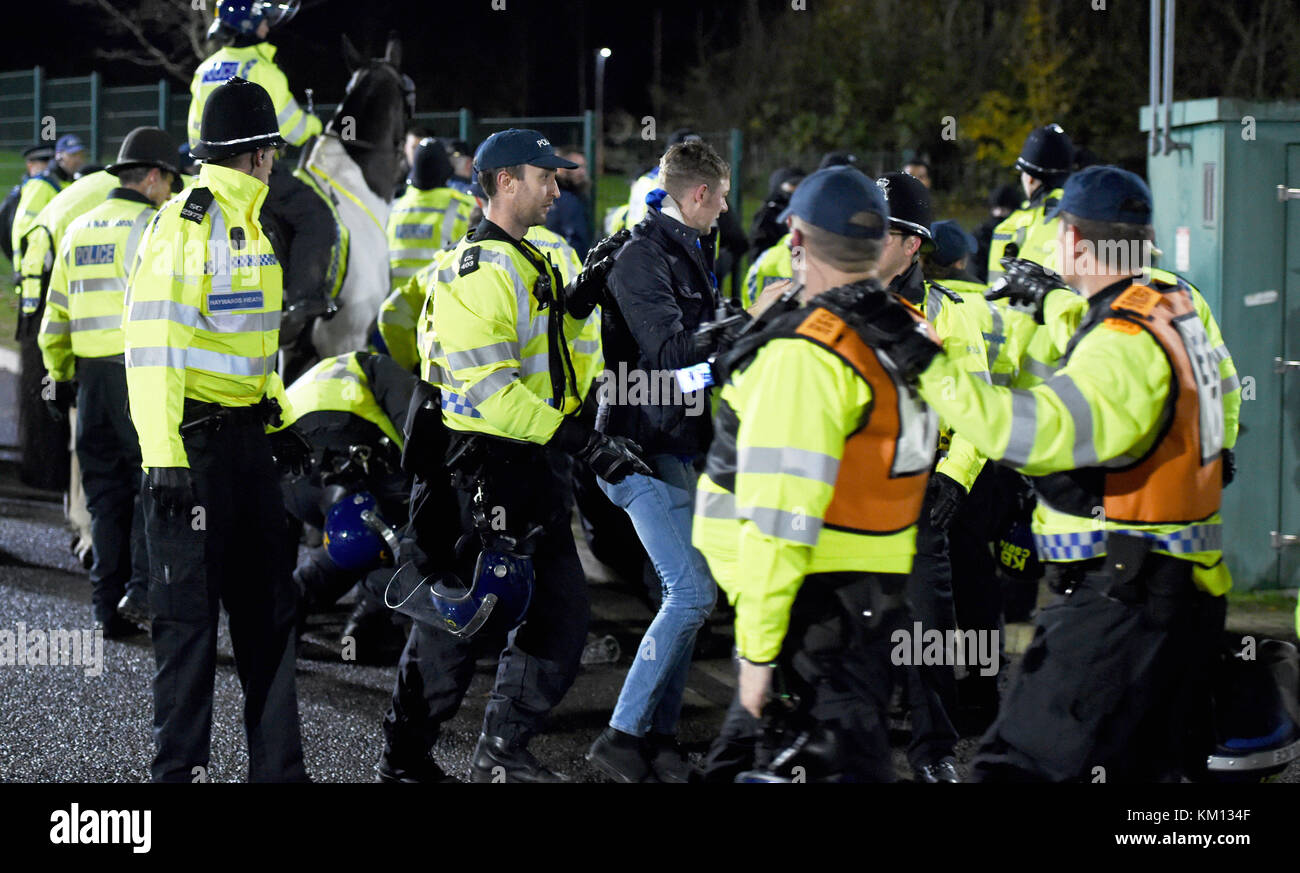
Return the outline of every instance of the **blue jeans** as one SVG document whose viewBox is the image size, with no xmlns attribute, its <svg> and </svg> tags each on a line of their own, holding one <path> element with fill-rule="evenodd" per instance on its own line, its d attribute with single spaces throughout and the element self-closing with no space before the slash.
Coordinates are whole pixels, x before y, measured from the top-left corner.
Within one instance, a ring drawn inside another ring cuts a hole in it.
<svg viewBox="0 0 1300 873">
<path fill-rule="evenodd" d="M 615 485 L 598 479 L 601 490 L 628 514 L 663 584 L 663 599 L 659 610 L 640 643 L 609 724 L 617 730 L 642 737 L 648 732 L 675 735 L 696 635 L 716 601 L 716 586 L 703 556 L 690 544 L 696 476 L 692 463 L 680 456 L 663 453 L 647 459 L 660 478 L 632 474 Z"/>
</svg>

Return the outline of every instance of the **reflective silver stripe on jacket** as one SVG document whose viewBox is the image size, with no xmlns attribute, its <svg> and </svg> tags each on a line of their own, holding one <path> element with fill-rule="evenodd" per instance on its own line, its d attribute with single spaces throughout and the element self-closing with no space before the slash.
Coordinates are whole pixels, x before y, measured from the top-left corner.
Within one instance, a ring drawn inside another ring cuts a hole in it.
<svg viewBox="0 0 1300 873">
<path fill-rule="evenodd" d="M 71 280 L 68 285 L 69 294 L 75 294 L 108 291 L 115 291 L 124 292 L 126 288 L 126 280 L 121 277 L 102 277 L 104 278 L 81 279 Z"/>
<path fill-rule="evenodd" d="M 1051 378 L 1060 369 L 1060 365 L 1050 365 L 1031 357 L 1027 357 L 1022 361 L 1021 368 L 1032 375 L 1045 381 Z"/>
<path fill-rule="evenodd" d="M 1037 408 L 1037 400 L 1031 392 L 1019 389 L 1012 389 L 1012 426 L 1002 460 L 1016 468 L 1027 464 L 1035 442 L 1037 424 L 1036 420 Z"/>
<path fill-rule="evenodd" d="M 96 330 L 118 329 L 122 328 L 122 318 L 121 314 L 105 316 L 88 317 L 73 319 L 67 322 L 73 332 L 80 332 Z"/>
<path fill-rule="evenodd" d="M 1072 455 L 1074 466 L 1078 468 L 1096 466 L 1098 459 L 1093 430 L 1092 409 L 1069 374 L 1060 373 L 1047 382 L 1046 386 L 1059 398 L 1069 412 L 1073 421 L 1075 434 Z"/>
<path fill-rule="evenodd" d="M 447 353 L 446 359 L 450 367 L 457 370 L 472 367 L 486 366 L 503 362 L 519 360 L 519 348 L 516 342 L 499 342 L 490 345 L 467 350 Z"/>
<path fill-rule="evenodd" d="M 822 482 L 829 485 L 835 484 L 841 459 L 820 452 L 790 447 L 746 447 L 739 450 L 737 460 L 737 474 L 785 474 Z"/>
<path fill-rule="evenodd" d="M 171 300 L 150 300 L 146 301 L 133 301 L 127 309 L 127 321 L 164 320 L 212 333 L 246 333 L 279 329 L 282 314 L 279 310 L 247 313 L 217 313 L 210 315 L 203 315 L 198 307 Z"/>
</svg>

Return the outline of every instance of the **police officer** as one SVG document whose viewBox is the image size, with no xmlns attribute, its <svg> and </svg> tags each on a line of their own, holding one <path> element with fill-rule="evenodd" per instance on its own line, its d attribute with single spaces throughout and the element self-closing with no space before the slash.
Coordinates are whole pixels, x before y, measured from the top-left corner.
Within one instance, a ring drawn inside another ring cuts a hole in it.
<svg viewBox="0 0 1300 873">
<path fill-rule="evenodd" d="M 769 286 L 793 278 L 792 256 L 790 248 L 790 240 L 791 234 L 787 233 L 757 257 L 747 272 L 742 303 L 747 308 L 753 306 Z"/>
<path fill-rule="evenodd" d="M 283 422 L 300 430 L 313 446 L 313 472 L 286 476 L 282 482 L 287 509 L 296 519 L 326 531 L 326 514 L 337 500 L 363 490 L 375 497 L 380 518 L 395 524 L 405 517 L 411 482 L 400 466 L 406 419 L 417 376 L 386 355 L 355 352 L 321 360 L 286 389 L 291 413 Z M 394 614 L 383 606 L 382 591 L 392 572 L 391 567 L 372 591 L 364 587 L 342 633 L 345 644 L 349 636 L 355 649 L 350 654 L 359 662 L 394 661 L 405 640 L 393 625 Z M 332 557 L 329 542 L 309 549 L 294 571 L 294 580 L 304 599 L 303 611 L 332 604 L 366 576 L 372 566 L 342 566 Z"/>
<path fill-rule="evenodd" d="M 282 273 L 258 218 L 276 146 L 281 142 L 273 105 L 263 87 L 236 77 L 211 93 L 194 154 L 204 161 L 196 187 L 162 205 L 142 239 L 128 290 L 125 332 L 127 387 L 147 479 L 143 495 L 149 556 L 153 643 L 158 667 L 154 682 L 156 756 L 151 769 L 154 781 L 191 781 L 208 763 L 219 602 L 230 616 L 231 640 L 244 693 L 251 781 L 305 779 L 295 692 L 293 630 L 296 606 L 277 465 L 302 468 L 310 450 L 292 427 L 267 437 L 287 410 L 282 382 L 275 370 L 282 291 Z"/>
<path fill-rule="evenodd" d="M 1002 578 L 990 547 L 1019 514 L 1027 490 L 1022 477 L 1012 469 L 986 463 L 970 487 L 968 496 L 960 502 L 948 530 L 948 553 L 952 576 L 953 604 L 958 628 L 988 634 L 998 632 L 1000 642 L 1004 603 Z M 968 261 L 977 250 L 977 241 L 954 220 L 942 220 L 930 226 L 936 249 L 922 257 L 926 278 L 959 295 L 965 302 L 964 311 L 975 319 L 986 343 L 988 372 L 993 385 L 1012 385 L 1037 327 L 1032 317 L 1007 305 L 1005 300 L 986 300 L 987 286 L 971 277 Z M 957 683 L 956 709 L 950 713 L 955 726 L 962 734 L 982 734 L 997 713 L 998 677 L 970 669 Z M 1016 582 L 1017 590 L 1027 587 Z"/>
<path fill-rule="evenodd" d="M 524 238 L 528 228 L 541 223 L 558 194 L 554 169 L 569 166 L 538 131 L 512 129 L 491 135 L 480 147 L 473 161 L 488 200 L 483 221 L 458 245 L 451 268 L 436 283 L 421 331 L 421 354 L 425 380 L 437 386 L 453 457 L 480 456 L 468 473 L 479 483 L 487 507 L 500 507 L 508 532 L 521 537 L 538 524 L 544 530 L 532 556 L 536 580 L 526 623 L 515 631 L 503 653 L 470 770 L 474 781 L 555 781 L 558 777 L 528 752 L 527 742 L 573 682 L 585 640 L 588 612 L 585 579 L 577 555 L 553 451 L 568 452 L 592 465 L 598 475 L 615 482 L 630 472 L 649 472 L 632 442 L 594 432 L 577 421 L 584 373 L 599 362 L 599 348 L 580 349 L 576 342 L 596 304 L 610 265 L 605 248 L 594 248 L 583 273 L 567 289 L 552 262 Z M 442 723 L 454 715 L 473 675 L 472 645 L 422 621 L 415 621 L 399 666 L 392 707 L 384 721 L 386 744 L 377 772 L 384 781 L 438 781 L 448 778 L 428 755 Z M 411 526 L 416 535 L 422 572 L 445 558 L 459 532 L 439 511 L 441 458 L 427 458 L 411 496 Z M 457 494 L 463 524 L 471 507 L 472 495 L 463 490 Z M 427 454 L 412 434 L 407 456 Z"/>
<path fill-rule="evenodd" d="M 192 81 L 188 123 L 189 144 L 193 148 L 198 141 L 204 108 L 213 91 L 233 75 L 257 83 L 267 91 L 273 102 L 282 141 L 300 147 L 322 131 L 321 120 L 298 105 L 285 75 L 275 62 L 276 46 L 266 41 L 272 29 L 291 20 L 299 10 L 298 0 L 277 3 L 266 0 L 220 0 L 207 36 L 223 43 L 221 49 L 198 65 Z M 284 293 L 288 311 L 282 325 L 282 341 L 287 345 L 296 341 L 313 318 L 330 315 L 336 310 L 332 297 L 340 280 L 331 262 L 338 229 L 335 218 L 325 200 L 295 176 L 288 161 L 275 162 L 264 207 L 268 217 L 261 219 L 268 226 L 285 276 Z"/>
<path fill-rule="evenodd" d="M 141 481 L 139 440 L 128 415 L 122 324 L 127 277 L 145 228 L 160 204 L 170 197 L 180 172 L 173 164 L 177 146 L 164 130 L 146 127 L 133 130 L 124 140 L 116 162 L 105 170 L 120 182 L 103 203 L 73 221 L 64 235 L 54 267 L 38 340 L 52 384 L 53 402 L 64 416 L 75 392 L 78 412 L 75 445 L 91 521 L 94 561 L 90 572 L 95 619 L 109 637 L 123 636 L 135 629 L 131 622 L 148 624 L 147 561 L 143 520 L 137 500 Z"/>
<path fill-rule="evenodd" d="M 1001 257 L 1020 257 L 1055 269 L 1054 255 L 1057 238 L 1057 224 L 1048 213 L 1055 207 L 1062 194 L 1061 187 L 1074 165 L 1075 149 L 1069 137 L 1058 124 L 1053 123 L 1033 130 L 1028 136 L 1015 163 L 1026 200 L 994 229 L 989 250 L 987 276 L 990 285 L 1003 274 Z"/>
<path fill-rule="evenodd" d="M 950 353 L 979 378 L 989 381 L 987 348 L 978 322 L 978 311 L 955 293 L 924 278 L 921 256 L 934 248 L 931 230 L 932 216 L 928 189 L 916 178 L 904 173 L 889 173 L 877 180 L 890 206 L 889 233 L 882 250 L 878 275 L 887 288 L 920 309 Z M 966 439 L 946 425 L 940 444 L 941 449 L 919 524 L 915 563 L 908 587 L 909 601 L 924 629 L 945 633 L 955 628 L 947 534 L 951 520 L 979 474 L 985 460 Z M 950 717 L 956 706 L 955 651 L 946 664 L 906 666 L 913 739 L 907 754 L 919 781 L 930 783 L 958 781 L 953 749 L 958 735 Z"/>
<path fill-rule="evenodd" d="M 1087 312 L 1070 343 L 1060 369 L 1045 383 L 1025 392 L 981 383 L 938 354 L 919 377 L 920 392 L 985 454 L 1032 476 L 1039 501 L 1032 520 L 1039 555 L 1048 562 L 1049 583 L 1066 595 L 1062 603 L 1043 610 L 1023 667 L 974 761 L 973 770 L 980 779 L 1094 780 L 1101 767 L 1107 781 L 1174 778 L 1206 750 L 1200 733 L 1209 722 L 1207 685 L 1223 624 L 1230 575 L 1222 559 L 1219 507 L 1224 473 L 1222 383 L 1205 329 L 1186 288 L 1143 277 L 1143 249 L 1151 240 L 1152 195 L 1141 178 L 1115 167 L 1099 166 L 1080 171 L 1066 183 L 1057 211 L 1063 279 L 1087 299 Z M 1071 294 L 1039 273 L 1019 273 L 1005 290 L 1034 309 Z M 902 353 L 921 344 L 899 343 Z"/>
<path fill-rule="evenodd" d="M 300 5 L 298 1 L 276 3 L 263 0 L 220 0 L 214 11 L 214 20 L 208 32 L 208 38 L 222 41 L 222 47 L 197 66 L 191 85 L 191 101 L 188 117 L 189 144 L 193 150 L 201 138 L 201 123 L 205 104 L 216 88 L 235 76 L 257 83 L 267 91 L 275 107 L 278 130 L 285 143 L 298 146 L 322 132 L 322 122 L 300 106 L 290 90 L 287 79 L 274 60 L 277 48 L 266 40 L 272 28 L 286 23 L 295 16 Z"/>
<path fill-rule="evenodd" d="M 907 387 L 894 362 L 875 353 L 882 324 L 914 334 L 920 329 L 933 336 L 919 313 L 883 290 L 874 275 L 890 213 L 879 188 L 854 167 L 836 167 L 814 172 L 796 189 L 785 217 L 793 216 L 792 240 L 804 253 L 798 272 L 807 306 L 781 316 L 751 340 L 743 339 L 714 366 L 722 385 L 715 436 L 697 492 L 693 540 L 735 608 L 735 641 L 739 664 L 739 689 L 706 764 L 706 778 L 724 778 L 747 766 L 761 715 L 774 724 L 786 723 L 793 741 L 782 755 L 766 736 L 758 741 L 758 764 L 768 778 L 790 779 L 798 766 L 807 780 L 893 781 L 887 720 L 891 686 L 890 635 L 908 622 L 903 592 L 910 569 L 936 438 L 934 418 Z M 773 691 L 799 700 L 794 713 L 768 700 Z"/>
<path fill-rule="evenodd" d="M 70 548 L 88 570 L 93 565 L 91 519 L 81 487 L 81 478 L 75 454 L 69 454 L 69 428 L 75 426 L 74 415 L 56 422 L 42 407 L 38 398 L 54 390 L 50 384 L 40 384 L 45 368 L 37 341 L 45 299 L 59 244 L 68 225 L 81 214 L 103 202 L 109 191 L 117 185 L 117 178 L 103 170 L 84 175 L 62 188 L 41 210 L 34 225 L 25 234 L 21 259 L 21 312 L 17 331 L 22 362 L 19 428 L 23 460 L 22 479 L 29 485 L 61 490 L 66 487 L 68 496 L 66 514 L 76 534 Z"/>
<path fill-rule="evenodd" d="M 27 181 L 44 172 L 54 155 L 54 148 L 48 145 L 38 145 L 28 148 L 23 152 L 25 171 L 21 180 L 11 189 L 0 206 L 0 248 L 11 261 L 15 261 L 12 240 L 13 223 L 21 190 Z"/>
<path fill-rule="evenodd" d="M 77 173 L 87 161 L 88 153 L 82 140 L 74 134 L 66 134 L 57 139 L 53 163 L 42 172 L 22 185 L 11 231 L 11 246 L 15 256 L 21 260 L 23 238 L 35 224 L 38 214 L 53 197 L 76 178 Z"/>
<path fill-rule="evenodd" d="M 410 173 L 406 192 L 393 203 L 388 222 L 388 245 L 392 290 L 396 291 L 430 261 L 438 251 L 454 245 L 468 230 L 469 215 L 474 206 L 474 198 L 446 186 L 453 170 L 444 148 L 437 140 L 426 138 L 417 147 Z"/>
</svg>

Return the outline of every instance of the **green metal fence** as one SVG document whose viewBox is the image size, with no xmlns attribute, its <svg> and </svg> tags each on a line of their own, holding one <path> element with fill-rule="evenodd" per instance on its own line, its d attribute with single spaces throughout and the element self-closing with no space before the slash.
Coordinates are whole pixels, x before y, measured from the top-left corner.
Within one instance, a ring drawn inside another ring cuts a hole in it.
<svg viewBox="0 0 1300 873">
<path fill-rule="evenodd" d="M 152 85 L 104 86 L 98 71 L 79 77 L 47 78 L 41 66 L 32 69 L 0 73 L 0 178 L 18 178 L 24 168 L 19 154 L 31 145 L 71 133 L 84 138 L 94 163 L 111 163 L 128 131 L 140 125 L 154 125 L 164 128 L 182 143 L 186 138 L 190 93 L 164 79 Z M 416 111 L 414 123 L 427 127 L 435 136 L 454 137 L 475 145 L 490 133 L 508 127 L 530 127 L 543 131 L 557 148 L 573 146 L 584 152 L 590 172 L 593 232 L 599 234 L 603 216 L 597 214 L 599 175 L 596 171 L 596 117 L 592 111 L 570 116 L 476 117 L 466 108 L 451 111 Z M 606 172 L 622 172 L 631 179 L 653 164 L 664 150 L 663 138 L 634 142 L 623 148 L 606 151 Z M 744 185 L 742 132 L 732 129 L 707 133 L 706 139 L 729 158 L 732 168 L 731 210 L 743 216 Z M 323 120 L 329 120 L 338 104 L 316 103 L 312 109 Z M 622 154 L 622 161 L 610 161 L 614 153 Z"/>
</svg>

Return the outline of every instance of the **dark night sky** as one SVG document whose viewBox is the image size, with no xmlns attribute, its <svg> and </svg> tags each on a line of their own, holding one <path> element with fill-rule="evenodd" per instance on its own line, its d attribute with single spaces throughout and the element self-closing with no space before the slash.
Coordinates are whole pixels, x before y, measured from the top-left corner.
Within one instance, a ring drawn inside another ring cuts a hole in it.
<svg viewBox="0 0 1300 873">
<path fill-rule="evenodd" d="M 428 0 L 421 2 L 334 0 L 306 0 L 302 12 L 271 40 L 280 46 L 279 58 L 296 93 L 313 86 L 320 102 L 334 102 L 346 82 L 339 46 L 340 33 L 347 32 L 364 52 L 380 54 L 388 30 L 399 30 L 404 42 L 404 69 L 416 79 L 419 110 L 448 110 L 466 106 L 480 115 L 491 113 L 571 114 L 587 107 L 580 105 L 579 65 L 585 69 L 587 106 L 591 105 L 595 49 L 606 44 L 615 52 L 607 65 L 607 109 L 625 107 L 636 115 L 648 110 L 652 57 L 652 15 L 656 6 L 663 11 L 663 74 L 669 80 L 697 59 L 697 33 L 701 28 L 715 48 L 733 43 L 738 28 L 731 3 L 564 0 L 507 0 L 505 11 L 493 11 L 491 0 Z M 130 46 L 125 38 L 106 39 L 95 12 L 63 3 L 55 2 L 59 23 L 51 25 L 51 8 L 42 4 L 12 7 L 6 12 L 7 35 L 0 70 L 45 66 L 47 76 L 78 75 L 100 69 L 106 85 L 153 82 L 162 75 L 158 70 L 94 58 L 94 49 Z M 765 4 L 784 5 L 785 0 L 765 0 Z"/>
</svg>

